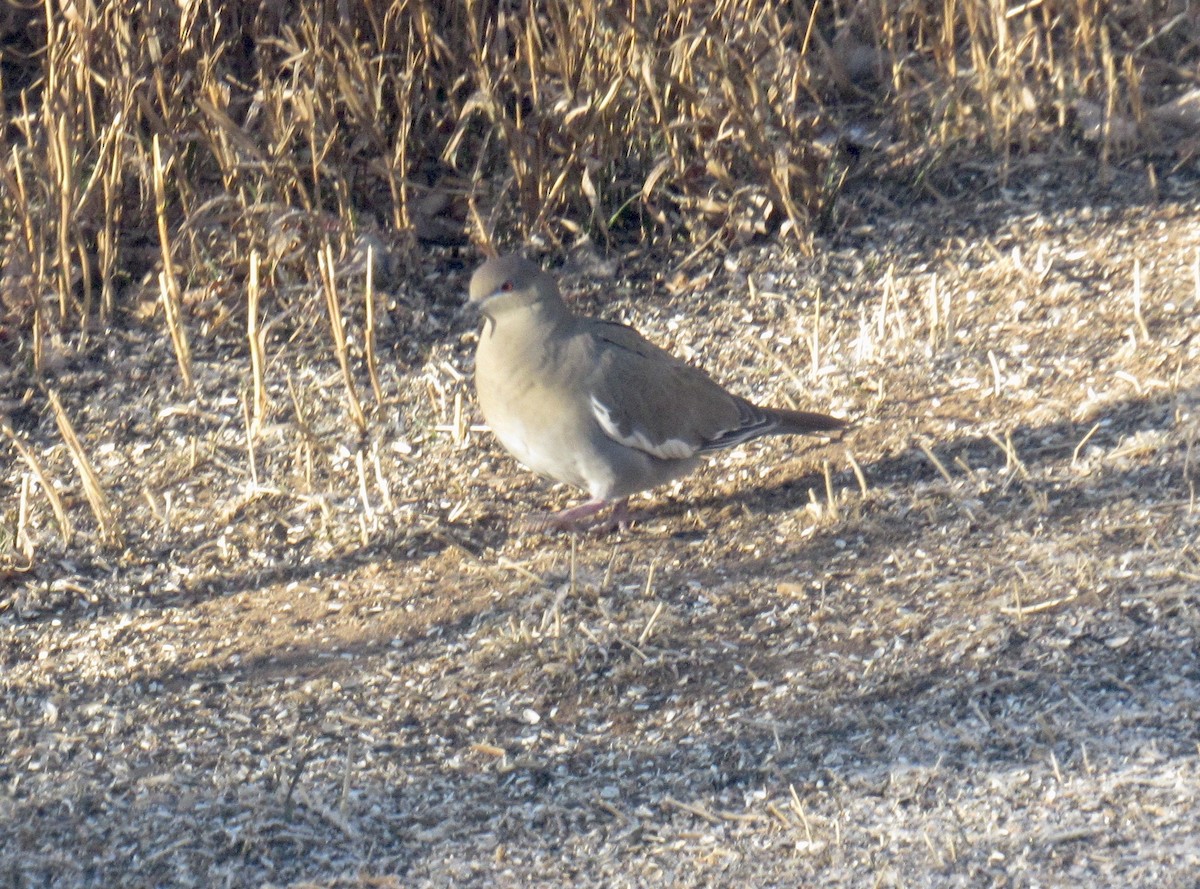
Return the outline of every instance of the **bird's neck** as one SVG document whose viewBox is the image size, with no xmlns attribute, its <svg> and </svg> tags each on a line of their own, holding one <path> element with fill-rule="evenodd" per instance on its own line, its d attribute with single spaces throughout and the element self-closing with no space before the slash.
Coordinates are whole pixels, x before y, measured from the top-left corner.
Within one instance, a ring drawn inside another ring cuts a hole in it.
<svg viewBox="0 0 1200 889">
<path fill-rule="evenodd" d="M 506 348 L 521 348 L 526 343 L 532 345 L 544 342 L 547 337 L 571 328 L 577 319 L 563 303 L 536 302 L 532 304 L 509 308 L 495 316 L 489 316 L 489 323 L 485 326 L 484 335 L 504 340 Z"/>
<path fill-rule="evenodd" d="M 489 398 L 493 401 L 510 399 L 541 386 L 563 350 L 572 339 L 574 317 L 568 312 L 549 313 L 536 311 L 531 307 L 523 307 L 517 311 L 506 312 L 490 320 L 481 332 L 476 353 L 476 379 L 482 398 Z"/>
</svg>

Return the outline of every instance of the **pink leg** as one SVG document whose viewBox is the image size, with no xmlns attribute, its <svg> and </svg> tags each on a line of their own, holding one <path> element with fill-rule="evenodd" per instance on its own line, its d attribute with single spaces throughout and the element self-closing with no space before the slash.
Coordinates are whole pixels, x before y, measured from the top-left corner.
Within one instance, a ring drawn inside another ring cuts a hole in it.
<svg viewBox="0 0 1200 889">
<path fill-rule="evenodd" d="M 549 515 L 530 517 L 526 524 L 534 530 L 563 530 L 578 531 L 594 527 L 597 532 L 604 533 L 626 525 L 629 517 L 626 498 L 615 502 L 611 516 L 601 523 L 595 516 L 611 503 L 606 500 L 592 500 L 577 506 Z"/>
</svg>

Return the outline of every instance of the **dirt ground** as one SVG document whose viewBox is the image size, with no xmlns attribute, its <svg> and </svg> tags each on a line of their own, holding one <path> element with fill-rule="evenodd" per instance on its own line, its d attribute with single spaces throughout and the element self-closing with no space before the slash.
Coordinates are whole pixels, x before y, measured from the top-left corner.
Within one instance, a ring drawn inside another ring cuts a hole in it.
<svg viewBox="0 0 1200 889">
<path fill-rule="evenodd" d="M 586 310 L 625 320 L 756 400 L 833 411 L 856 423 L 839 441 L 767 440 L 719 455 L 694 476 L 639 501 L 640 521 L 610 536 L 520 534 L 519 517 L 575 498 L 519 469 L 479 426 L 470 385 L 475 323 L 460 308 L 474 257 L 440 253 L 401 273 L 380 332 L 382 407 L 356 364 L 357 391 L 373 411 L 366 435 L 356 433 L 321 313 L 279 320 L 268 343 L 268 420 L 247 448 L 248 354 L 236 320 L 191 315 L 198 397 L 183 398 L 160 317 L 60 354 L 52 379 L 124 533 L 120 543 L 101 542 L 62 436 L 43 400 L 0 369 L 4 411 L 63 496 L 75 533 L 68 546 L 23 457 L 4 443 L 0 479 L 8 569 L 0 582 L 0 883 L 10 886 L 1200 886 L 1200 467 L 1200 178 L 1195 171 L 1124 172 L 1104 185 L 1084 166 L 1021 170 L 1009 186 L 920 201 L 864 190 L 847 203 L 850 221 L 810 259 L 761 243 L 689 266 L 583 253 L 558 276 Z"/>
</svg>

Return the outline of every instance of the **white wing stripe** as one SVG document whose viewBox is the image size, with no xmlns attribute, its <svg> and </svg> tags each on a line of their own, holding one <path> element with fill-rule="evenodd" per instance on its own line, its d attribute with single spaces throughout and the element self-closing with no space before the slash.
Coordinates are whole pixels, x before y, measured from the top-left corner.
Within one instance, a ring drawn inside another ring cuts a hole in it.
<svg viewBox="0 0 1200 889">
<path fill-rule="evenodd" d="M 661 459 L 684 459 L 692 457 L 697 449 L 681 439 L 671 439 L 658 443 L 651 442 L 641 430 L 635 430 L 629 435 L 623 435 L 613 421 L 611 411 L 594 395 L 589 398 L 593 414 L 606 435 L 625 446 L 639 450 Z"/>
</svg>

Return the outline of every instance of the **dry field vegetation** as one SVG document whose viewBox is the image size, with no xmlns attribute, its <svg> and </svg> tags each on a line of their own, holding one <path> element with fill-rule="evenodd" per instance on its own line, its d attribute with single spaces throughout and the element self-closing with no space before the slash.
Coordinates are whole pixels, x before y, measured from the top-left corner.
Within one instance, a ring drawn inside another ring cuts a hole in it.
<svg viewBox="0 0 1200 889">
<path fill-rule="evenodd" d="M 2 264 L 0 272 L 0 884 L 8 886 L 1196 886 L 1200 880 L 1200 130 L 1200 8 L 1191 0 L 924 0 L 344 3 L 5 2 L 0 8 Z M 641 521 L 609 536 L 520 534 L 518 517 L 574 497 L 519 470 L 478 424 L 469 381 L 476 322 L 460 310 L 471 268 L 496 248 L 539 255 L 585 310 L 627 320 L 747 396 L 849 415 L 855 427 L 837 442 L 753 442 L 641 502 Z"/>
</svg>

